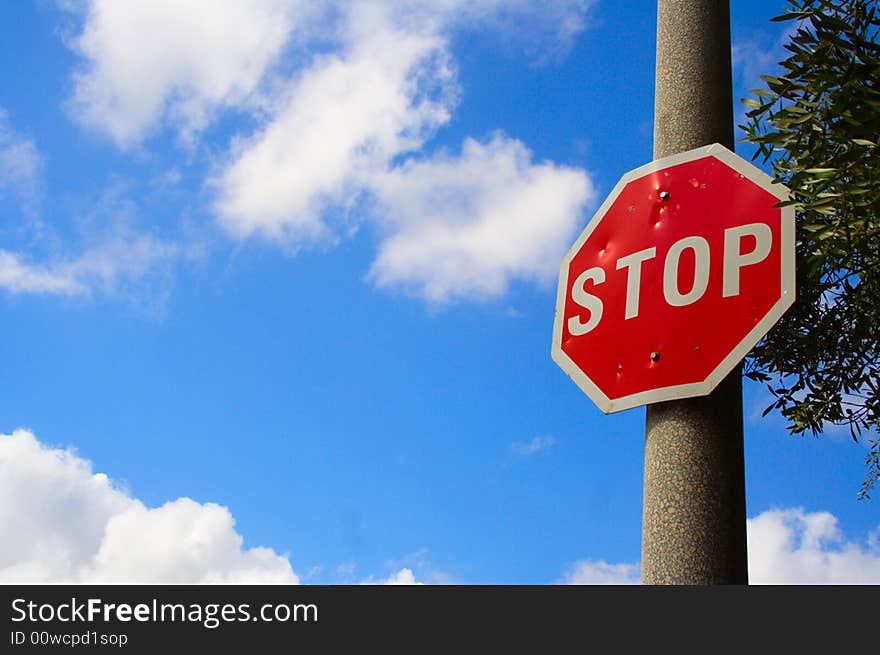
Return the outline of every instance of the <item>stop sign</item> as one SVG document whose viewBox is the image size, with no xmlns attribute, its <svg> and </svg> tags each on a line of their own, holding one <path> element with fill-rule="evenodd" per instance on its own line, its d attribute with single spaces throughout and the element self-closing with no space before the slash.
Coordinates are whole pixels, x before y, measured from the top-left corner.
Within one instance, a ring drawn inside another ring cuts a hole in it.
<svg viewBox="0 0 880 655">
<path fill-rule="evenodd" d="M 552 346 L 552 357 L 605 414 L 648 403 L 709 394 L 794 302 L 794 209 L 773 207 L 788 196 L 788 189 L 721 145 L 715 144 L 652 162 L 624 175 L 563 259 L 560 272 Z"/>
</svg>

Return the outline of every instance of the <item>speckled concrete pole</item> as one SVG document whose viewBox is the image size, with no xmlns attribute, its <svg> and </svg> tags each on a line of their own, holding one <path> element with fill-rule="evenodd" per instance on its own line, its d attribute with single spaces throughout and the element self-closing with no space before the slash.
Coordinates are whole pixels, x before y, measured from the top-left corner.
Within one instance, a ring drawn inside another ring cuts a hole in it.
<svg viewBox="0 0 880 655">
<path fill-rule="evenodd" d="M 644 584 L 747 584 L 741 368 L 737 367 L 709 396 L 647 405 L 641 574 Z M 657 54 L 655 100 L 654 155 L 655 159 L 716 142 L 733 149 L 729 12 L 728 0 L 658 0 Z"/>
</svg>

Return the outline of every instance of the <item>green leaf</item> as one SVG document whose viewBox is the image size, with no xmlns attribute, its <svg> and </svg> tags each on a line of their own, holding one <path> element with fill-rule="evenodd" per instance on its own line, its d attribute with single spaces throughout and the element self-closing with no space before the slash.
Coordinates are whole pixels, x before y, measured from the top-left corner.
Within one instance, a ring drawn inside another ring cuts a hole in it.
<svg viewBox="0 0 880 655">
<path fill-rule="evenodd" d="M 763 74 L 759 76 L 763 81 L 769 84 L 781 85 L 786 83 L 790 83 L 790 80 L 786 78 L 777 76 L 763 75 Z"/>
<path fill-rule="evenodd" d="M 764 161 L 774 180 L 788 185 L 792 196 L 776 205 L 793 207 L 796 217 L 796 302 L 750 353 L 745 367 L 750 379 L 780 382 L 769 388 L 776 399 L 764 414 L 777 410 L 788 422 L 789 432 L 818 434 L 830 426 L 845 426 L 852 435 L 880 433 L 880 276 L 880 89 L 880 4 L 875 0 L 787 0 L 787 12 L 773 20 L 794 22 L 784 45 L 786 59 L 780 62 L 776 73 L 760 77 L 768 88 L 751 91 L 743 140 L 754 145 L 753 159 Z M 871 443 L 861 497 L 880 480 L 880 439 Z"/>
<path fill-rule="evenodd" d="M 809 16 L 809 12 L 791 12 L 774 17 L 769 20 L 772 22 L 782 22 L 795 19 L 800 19 Z"/>
</svg>

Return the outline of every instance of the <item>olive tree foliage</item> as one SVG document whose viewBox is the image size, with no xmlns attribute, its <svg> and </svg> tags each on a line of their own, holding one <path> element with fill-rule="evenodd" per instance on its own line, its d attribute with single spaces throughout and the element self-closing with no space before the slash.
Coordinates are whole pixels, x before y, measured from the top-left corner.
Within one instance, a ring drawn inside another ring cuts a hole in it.
<svg viewBox="0 0 880 655">
<path fill-rule="evenodd" d="M 744 140 L 756 145 L 755 158 L 771 165 L 775 178 L 793 190 L 787 204 L 794 206 L 797 224 L 797 301 L 750 355 L 745 375 L 767 384 L 775 400 L 764 412 L 778 410 L 787 419 L 790 432 L 819 434 L 832 426 L 845 426 L 854 440 L 868 440 L 867 472 L 858 497 L 867 497 L 880 476 L 880 394 L 880 163 L 880 12 L 877 0 L 788 0 L 788 12 L 772 20 L 790 23 L 792 29 L 785 47 L 789 53 L 778 76 L 761 76 L 767 87 L 752 91 L 753 96 L 743 100 L 748 109 Z"/>
</svg>

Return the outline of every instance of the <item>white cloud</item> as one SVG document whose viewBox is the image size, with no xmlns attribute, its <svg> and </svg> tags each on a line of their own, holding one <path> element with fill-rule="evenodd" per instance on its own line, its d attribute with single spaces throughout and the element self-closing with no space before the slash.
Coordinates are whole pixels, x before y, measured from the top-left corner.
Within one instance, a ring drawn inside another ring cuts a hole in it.
<svg viewBox="0 0 880 655">
<path fill-rule="evenodd" d="M 770 510 L 748 521 L 750 582 L 756 584 L 880 584 L 880 545 L 870 539 L 864 544 L 847 540 L 840 528 L 838 518 L 827 512 L 807 512 L 800 508 Z"/>
<path fill-rule="evenodd" d="M 242 549 L 242 537 L 234 530 L 234 520 L 228 509 L 212 503 L 201 504 L 187 498 L 181 498 L 157 508 L 148 508 L 135 500 L 124 510 L 109 517 L 101 544 L 91 563 L 83 569 L 81 576 L 91 582 L 145 581 L 168 583 L 225 583 L 230 584 L 297 583 L 298 579 L 291 569 L 289 561 L 268 548 Z"/>
<path fill-rule="evenodd" d="M 36 193 L 36 187 L 42 165 L 42 158 L 33 141 L 17 133 L 12 129 L 7 112 L 0 106 L 0 198 L 9 193 L 16 195 L 23 201 L 28 202 L 32 201 Z"/>
<path fill-rule="evenodd" d="M 256 90 L 268 66 L 276 60 L 290 36 L 297 20 L 312 3 L 289 0 L 224 0 L 222 7 L 211 0 L 90 0 L 82 32 L 70 44 L 86 60 L 83 69 L 74 77 L 75 87 L 72 106 L 80 119 L 105 131 L 122 147 L 137 143 L 165 118 L 180 128 L 185 134 L 203 129 L 218 106 L 242 104 Z"/>
<path fill-rule="evenodd" d="M 628 585 L 639 584 L 640 572 L 638 564 L 610 564 L 603 561 L 589 561 L 585 560 L 575 563 L 562 579 L 558 580 L 556 584 L 587 585 Z"/>
<path fill-rule="evenodd" d="M 371 577 L 360 584 L 366 585 L 421 585 L 425 583 L 417 581 L 412 570 L 408 568 L 403 568 L 392 574 L 387 578 L 377 581 Z"/>
<path fill-rule="evenodd" d="M 533 163 L 531 153 L 521 142 L 496 133 L 486 144 L 466 138 L 460 157 L 440 154 L 429 160 L 411 160 L 375 180 L 373 186 L 388 232 L 368 275 L 379 287 L 400 287 L 437 304 L 458 299 L 480 300 L 503 294 L 514 278 L 550 282 L 558 271 L 558 262 L 582 221 L 583 208 L 595 199 L 596 192 L 584 171 L 547 162 Z"/>
<path fill-rule="evenodd" d="M 398 558 L 388 560 L 385 564 L 385 571 L 394 571 L 387 578 L 381 579 L 377 582 L 372 574 L 364 583 L 366 584 L 409 585 L 417 584 L 440 585 L 460 584 L 456 577 L 438 568 L 430 557 L 430 551 L 426 546 Z"/>
<path fill-rule="evenodd" d="M 840 528 L 838 519 L 829 512 L 807 512 L 801 508 L 768 510 L 747 521 L 749 584 L 880 584 L 880 526 L 862 543 L 847 539 Z M 638 584 L 640 576 L 638 564 L 610 564 L 603 561 L 582 560 L 574 564 L 559 582 L 563 584 Z"/>
<path fill-rule="evenodd" d="M 596 196 L 586 172 L 548 162 L 535 163 L 525 144 L 499 134 L 485 142 L 465 139 L 460 156 L 416 157 L 435 130 L 449 122 L 460 95 L 448 43 L 452 34 L 465 29 L 503 34 L 506 41 L 534 46 L 548 57 L 566 50 L 584 27 L 592 0 L 566 0 L 548 5 L 530 0 L 374 0 L 307 2 L 291 0 L 234 0 L 218 8 L 205 1 L 90 0 L 82 32 L 70 42 L 85 63 L 75 78 L 75 115 L 108 133 L 121 146 L 136 144 L 162 125 L 173 125 L 189 140 L 225 108 L 234 107 L 254 119 L 257 126 L 250 135 L 233 137 L 229 154 L 210 181 L 218 224 L 235 239 L 258 237 L 292 251 L 318 243 L 328 245 L 367 220 L 379 222 L 383 241 L 368 276 L 377 286 L 402 289 L 434 303 L 486 299 L 505 293 L 513 279 L 546 282 L 553 278 L 557 261 L 580 222 L 580 211 Z M 400 167 L 397 160 L 408 154 L 412 158 Z M 291 58 L 292 43 L 300 47 Z"/>
<path fill-rule="evenodd" d="M 213 0 L 88 0 L 84 13 L 82 31 L 68 42 L 71 48 L 84 60 L 74 78 L 73 111 L 79 119 L 106 132 L 120 147 L 136 144 L 166 121 L 176 126 L 187 139 L 210 123 L 219 107 L 250 107 L 271 91 L 271 78 L 293 43 L 338 44 L 340 34 L 355 25 L 371 26 L 370 17 L 382 15 L 419 33 L 490 25 L 495 31 L 514 35 L 538 51 L 551 55 L 566 50 L 584 27 L 591 0 L 565 0 L 548 5 L 530 0 L 389 0 L 225 0 L 220 8 Z M 349 25 L 340 29 L 338 19 Z"/>
<path fill-rule="evenodd" d="M 0 541 L 0 583 L 192 583 L 298 583 L 288 559 L 267 548 L 242 548 L 242 537 L 234 530 L 234 520 L 228 509 L 212 503 L 201 504 L 183 497 L 157 508 L 148 508 L 112 483 L 106 475 L 92 472 L 91 463 L 70 451 L 42 445 L 30 431 L 20 430 L 0 436 L 0 523 L 9 527 Z"/>
<path fill-rule="evenodd" d="M 422 584 L 424 583 L 417 582 L 413 573 L 410 569 L 405 568 L 395 573 L 385 580 L 383 584 L 388 585 L 415 585 Z"/>
<path fill-rule="evenodd" d="M 292 248 L 335 237 L 326 220 L 332 212 L 343 213 L 359 198 L 370 198 L 372 219 L 380 224 L 383 241 L 368 276 L 377 286 L 401 288 L 434 304 L 463 299 L 481 300 L 503 294 L 514 278 L 547 282 L 555 276 L 557 262 L 579 225 L 581 209 L 596 196 L 586 172 L 549 163 L 532 163 L 532 153 L 519 141 L 497 134 L 485 143 L 466 138 L 460 157 L 442 153 L 428 160 L 414 158 L 395 166 L 395 157 L 419 150 L 432 131 L 448 121 L 458 97 L 447 42 L 434 30 L 439 18 L 462 8 L 457 2 L 430 5 L 434 22 L 423 17 L 408 2 L 392 6 L 401 15 L 408 9 L 420 16 L 416 24 L 432 26 L 419 31 L 384 6 L 369 3 L 350 13 L 345 54 L 325 56 L 292 84 L 284 109 L 257 135 L 238 144 L 236 160 L 215 180 L 219 193 L 217 208 L 222 226 L 239 239 L 258 234 Z M 496 11 L 501 3 L 485 3 L 468 11 Z"/>
<path fill-rule="evenodd" d="M 283 107 L 264 129 L 237 144 L 234 160 L 215 181 L 220 195 L 216 207 L 222 226 L 239 239 L 256 234 L 294 246 L 328 237 L 323 218 L 329 207 L 344 208 L 363 190 L 365 179 L 384 171 L 394 156 L 421 146 L 431 129 L 448 121 L 456 95 L 443 40 L 436 36 L 399 31 L 389 25 L 382 14 L 362 13 L 352 17 L 351 44 L 345 53 L 321 57 L 289 85 Z"/>
</svg>

